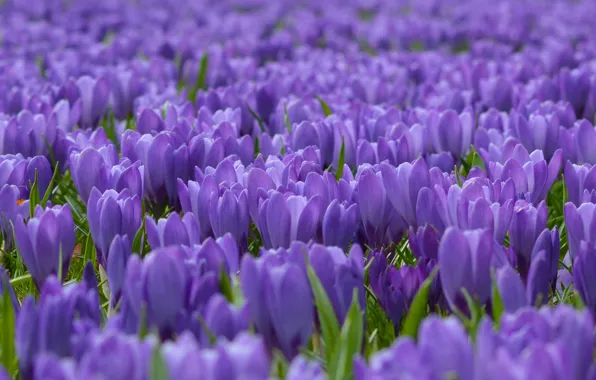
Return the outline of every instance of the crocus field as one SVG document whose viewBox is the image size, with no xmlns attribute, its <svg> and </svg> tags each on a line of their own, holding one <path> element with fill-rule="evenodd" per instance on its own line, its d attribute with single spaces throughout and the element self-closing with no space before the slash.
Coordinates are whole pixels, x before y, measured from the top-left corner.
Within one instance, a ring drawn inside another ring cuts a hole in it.
<svg viewBox="0 0 596 380">
<path fill-rule="evenodd" d="M 301 379 L 518 380 L 596 380 L 596 127 L 596 0 L 219 0 L 0 0 L 0 380 L 222 380 Z"/>
</svg>

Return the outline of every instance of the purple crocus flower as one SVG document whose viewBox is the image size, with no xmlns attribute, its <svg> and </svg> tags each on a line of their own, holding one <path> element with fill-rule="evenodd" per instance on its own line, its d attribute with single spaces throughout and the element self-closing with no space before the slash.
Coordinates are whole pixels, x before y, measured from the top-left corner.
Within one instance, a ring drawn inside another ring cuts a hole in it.
<svg viewBox="0 0 596 380">
<path fill-rule="evenodd" d="M 194 245 L 191 250 L 191 256 L 197 266 L 200 273 L 209 272 L 213 272 L 219 276 L 221 271 L 226 272 L 229 276 L 233 276 L 237 275 L 240 265 L 240 250 L 233 236 L 229 233 L 216 239 L 210 237 L 203 241 L 201 245 Z"/>
<path fill-rule="evenodd" d="M 288 369 L 286 376 L 286 380 L 298 380 L 302 379 L 319 380 L 323 380 L 327 378 L 322 366 L 318 361 L 312 360 L 310 361 L 303 356 L 304 355 L 299 355 L 292 361 Z"/>
<path fill-rule="evenodd" d="M 588 310 L 594 315 L 596 315 L 596 284 L 593 270 L 596 270 L 596 249 L 593 244 L 589 243 L 586 241 L 580 241 L 579 250 L 573 263 L 573 279 L 575 287 L 577 290 Z"/>
<path fill-rule="evenodd" d="M 53 276 L 48 277 L 41 289 L 41 293 L 38 304 L 31 295 L 24 300 L 22 311 L 17 318 L 15 342 L 19 361 L 20 372 L 22 377 L 28 379 L 32 379 L 32 371 L 35 357 L 41 353 L 50 353 L 60 357 L 67 357 L 77 353 L 74 351 L 77 341 L 84 340 L 84 335 L 90 331 L 99 327 L 101 317 L 96 282 L 92 265 L 88 263 L 84 270 L 84 282 L 73 284 L 63 288 L 59 281 Z M 94 281 L 86 281 L 90 278 Z"/>
<path fill-rule="evenodd" d="M 592 202 L 596 201 L 596 167 L 588 164 L 581 165 L 575 165 L 568 161 L 565 166 L 564 173 L 565 183 L 568 194 L 568 201 L 578 207 L 585 202 Z"/>
<path fill-rule="evenodd" d="M 309 199 L 302 196 L 291 195 L 287 197 L 279 192 L 273 192 L 268 198 L 261 202 L 259 206 L 259 218 L 257 224 L 265 248 L 289 247 L 291 242 L 295 240 L 306 242 L 314 238 L 320 228 L 321 220 L 323 215 L 322 204 L 322 200 L 320 196 L 315 196 Z"/>
<path fill-rule="evenodd" d="M 512 81 L 508 80 L 501 76 L 497 76 L 484 80 L 480 80 L 480 95 L 483 102 L 486 106 L 495 108 L 501 111 L 508 111 L 512 108 L 514 101 L 514 90 Z"/>
<path fill-rule="evenodd" d="M 81 115 L 82 111 L 82 107 L 80 99 L 79 99 L 71 106 L 68 100 L 62 99 L 55 104 L 53 109 L 56 116 L 57 127 L 66 132 L 72 132 L 74 128 L 79 122 Z"/>
<path fill-rule="evenodd" d="M 483 305 L 490 297 L 491 287 L 490 267 L 493 254 L 493 241 L 491 232 L 482 230 L 461 231 L 454 228 L 448 228 L 440 242 L 438 254 L 438 261 L 440 268 L 440 278 L 444 294 L 451 307 L 461 310 L 467 310 L 466 303 L 462 290 L 464 289 L 475 299 Z"/>
<path fill-rule="evenodd" d="M 90 231 L 98 251 L 98 260 L 105 270 L 107 268 L 109 248 L 113 241 L 115 236 L 119 235 L 127 237 L 130 244 L 132 244 L 138 230 L 141 226 L 142 222 L 142 209 L 141 200 L 138 195 L 132 195 L 129 190 L 125 189 L 119 193 L 114 190 L 107 190 L 102 194 L 97 188 L 93 188 L 87 204 L 87 214 Z"/>
<path fill-rule="evenodd" d="M 434 115 L 428 119 L 428 125 L 429 131 L 431 138 L 433 147 L 436 152 L 449 152 L 457 156 L 465 156 L 470 147 L 473 140 L 475 125 L 473 112 L 469 109 L 465 109 L 459 116 L 454 110 L 448 110 L 439 115 Z"/>
<path fill-rule="evenodd" d="M 104 334 L 94 336 L 89 347 L 84 354 L 77 366 L 77 377 L 82 378 L 95 378 L 100 377 L 118 380 L 130 379 L 141 380 L 147 377 L 150 367 L 151 354 L 152 346 L 151 341 L 147 340 L 143 342 L 133 337 L 113 332 L 109 332 Z"/>
<path fill-rule="evenodd" d="M 125 280 L 126 266 L 131 254 L 131 243 L 127 236 L 116 235 L 110 244 L 107 257 L 107 264 L 106 271 L 108 279 L 108 284 L 110 291 L 110 303 L 112 307 L 115 307 L 121 296 Z"/>
<path fill-rule="evenodd" d="M 178 247 L 169 247 L 155 250 L 148 254 L 143 261 L 140 278 L 140 295 L 145 303 L 147 312 L 147 320 L 149 324 L 158 327 L 162 336 L 169 336 L 176 328 L 176 322 L 186 303 L 186 290 L 189 286 L 190 276 L 184 261 L 185 255 Z"/>
<path fill-rule="evenodd" d="M 592 165 L 596 164 L 596 154 L 593 149 L 594 143 L 596 143 L 596 131 L 593 126 L 588 120 L 583 120 L 576 123 L 575 140 L 576 147 L 577 151 L 578 159 L 581 163 L 593 164 Z"/>
<path fill-rule="evenodd" d="M 328 246 L 337 246 L 345 250 L 347 250 L 354 237 L 360 223 L 359 209 L 357 204 L 353 204 L 349 206 L 342 204 L 335 198 L 327 207 L 322 220 L 322 229 L 323 243 Z"/>
<path fill-rule="evenodd" d="M 71 211 L 68 205 L 44 209 L 38 205 L 35 210 L 34 215 L 27 224 L 18 217 L 16 221 L 16 239 L 19 252 L 36 285 L 40 290 L 48 276 L 57 274 L 61 265 L 62 281 L 66 278 L 75 244 L 76 236 Z"/>
<path fill-rule="evenodd" d="M 233 190 L 223 189 L 218 198 L 217 193 L 212 193 L 209 202 L 209 218 L 213 231 L 215 237 L 220 237 L 228 233 L 233 236 L 244 251 L 248 250 L 248 232 L 250 221 L 248 206 L 247 190 Z"/>
<path fill-rule="evenodd" d="M 87 203 L 93 188 L 96 187 L 100 192 L 104 192 L 110 188 L 110 170 L 118 161 L 118 153 L 115 147 L 110 144 L 97 149 L 90 147 L 84 149 L 80 152 L 75 152 L 70 155 L 70 170 L 74 184 L 82 200 Z"/>
<path fill-rule="evenodd" d="M 387 184 L 383 185 L 384 177 L 380 172 L 376 172 L 370 168 L 366 168 L 358 174 L 356 187 L 358 204 L 362 222 L 362 226 L 367 245 L 377 248 L 391 243 L 395 241 L 400 241 L 406 226 L 404 220 L 392 206 L 389 201 L 390 199 L 390 193 L 386 191 Z M 393 168 L 388 168 L 388 170 L 393 170 Z"/>
<path fill-rule="evenodd" d="M 417 227 L 417 222 L 416 217 L 417 205 L 419 193 L 422 188 L 431 186 L 428 164 L 422 159 L 418 159 L 412 164 L 408 163 L 404 163 L 395 168 L 387 164 L 382 164 L 381 167 L 383 182 L 388 199 L 401 217 L 405 220 L 408 226 Z"/>
<path fill-rule="evenodd" d="M 526 295 L 525 287 L 518 273 L 509 265 L 504 265 L 496 271 L 496 283 L 505 311 L 509 313 L 513 313 L 522 308 L 529 305 Z"/>
<path fill-rule="evenodd" d="M 224 296 L 216 293 L 209 301 L 205 309 L 205 324 L 211 334 L 219 339 L 224 338 L 232 341 L 239 333 L 248 329 L 250 322 L 249 310 L 247 305 L 238 308 L 228 303 Z M 209 346 L 209 340 L 207 334 L 204 334 L 203 344 Z"/>
<path fill-rule="evenodd" d="M 371 288 L 388 317 L 393 323 L 395 331 L 399 331 L 402 319 L 405 315 L 419 287 L 426 277 L 423 266 L 413 267 L 404 266 L 399 269 L 393 266 L 389 266 L 385 255 L 379 252 L 375 252 L 371 258 L 372 262 L 368 273 Z"/>
<path fill-rule="evenodd" d="M 428 365 L 431 370 L 438 378 L 443 378 L 454 374 L 458 379 L 465 380 L 470 380 L 474 379 L 474 354 L 472 345 L 466 332 L 460 322 L 456 317 L 450 317 L 443 319 L 436 316 L 430 316 L 423 321 L 420 327 L 418 347 L 422 361 Z M 445 351 L 445 347 L 451 348 Z"/>
<path fill-rule="evenodd" d="M 568 242 L 570 259 L 574 262 L 579 253 L 581 241 L 584 240 L 591 244 L 596 244 L 596 234 L 594 230 L 596 227 L 596 219 L 594 219 L 594 215 L 596 215 L 596 204 L 592 203 L 583 203 L 577 208 L 572 202 L 565 203 L 564 212 L 565 221 L 568 233 Z"/>
<path fill-rule="evenodd" d="M 178 189 L 178 194 L 182 208 L 185 213 L 193 213 L 199 221 L 201 241 L 208 237 L 213 236 L 213 232 L 209 215 L 209 206 L 212 196 L 217 195 L 219 191 L 219 187 L 213 175 L 207 175 L 201 183 L 193 181 L 189 181 L 185 184 L 180 178 L 177 183 Z"/>
<path fill-rule="evenodd" d="M 560 128 L 559 118 L 555 115 L 544 115 L 540 114 L 530 115 L 529 120 L 521 114 L 517 114 L 511 118 L 511 127 L 515 135 L 523 146 L 530 152 L 537 150 L 542 150 L 546 159 L 550 160 L 559 148 L 559 138 Z"/>
<path fill-rule="evenodd" d="M 160 219 L 156 222 L 150 216 L 146 216 L 145 221 L 145 226 L 149 243 L 152 249 L 174 245 L 178 245 L 191 246 L 199 243 L 199 228 L 198 223 L 193 213 L 186 214 L 181 218 L 177 212 L 173 212 L 165 219 Z"/>
<path fill-rule="evenodd" d="M 10 283 L 10 278 L 5 268 L 0 265 L 0 296 L 4 296 L 5 292 L 7 292 L 11 300 L 14 313 L 17 315 L 20 309 L 19 303 L 14 291 L 13 287 Z"/>
<path fill-rule="evenodd" d="M 186 145 L 176 146 L 173 141 L 172 135 L 168 132 L 161 132 L 154 136 L 148 134 L 142 135 L 135 131 L 127 130 L 122 137 L 122 155 L 129 158 L 133 162 L 139 160 L 143 166 L 143 185 L 146 199 L 159 209 L 167 201 L 170 206 L 176 206 L 178 203 L 177 180 L 179 178 L 185 181 L 189 178 L 189 150 Z"/>
<path fill-rule="evenodd" d="M 56 119 L 54 115 L 48 116 L 41 114 L 34 114 L 27 110 L 23 110 L 15 117 L 4 123 L 4 125 L 0 124 L 0 134 L 2 137 L 3 146 L 0 146 L 2 154 L 21 154 L 25 157 L 31 157 L 39 155 L 48 155 L 48 146 L 52 146 L 56 140 Z"/>
<path fill-rule="evenodd" d="M 546 228 L 548 216 L 548 211 L 544 200 L 536 207 L 520 199 L 514 206 L 513 215 L 509 231 L 510 244 L 516 254 L 518 266 L 523 279 L 526 278 L 529 268 L 534 247 L 539 236 Z"/>
<path fill-rule="evenodd" d="M 342 250 L 336 247 L 326 247 L 321 245 L 315 244 L 309 250 L 308 254 L 309 260 L 314 270 L 322 284 L 330 300 L 340 324 L 342 324 L 351 305 L 354 289 L 358 290 L 358 299 L 361 310 L 365 311 L 366 307 L 364 289 L 364 262 L 362 249 L 358 245 L 354 245 L 350 251 L 347 257 Z"/>
<path fill-rule="evenodd" d="M 275 255 L 268 255 L 259 259 L 254 259 L 249 255 L 245 255 L 242 261 L 240 274 L 242 291 L 249 306 L 252 321 L 259 333 L 263 335 L 265 341 L 270 348 L 278 347 L 289 360 L 298 354 L 298 348 L 307 344 L 313 329 L 314 319 L 314 309 L 313 298 L 306 273 L 301 266 L 284 260 L 280 257 Z"/>
<path fill-rule="evenodd" d="M 110 88 L 108 77 L 101 77 L 96 79 L 88 76 L 83 76 L 78 79 L 76 83 L 79 90 L 82 107 L 80 122 L 83 128 L 93 128 L 97 126 L 101 118 L 104 114 L 107 108 L 109 102 Z"/>
</svg>

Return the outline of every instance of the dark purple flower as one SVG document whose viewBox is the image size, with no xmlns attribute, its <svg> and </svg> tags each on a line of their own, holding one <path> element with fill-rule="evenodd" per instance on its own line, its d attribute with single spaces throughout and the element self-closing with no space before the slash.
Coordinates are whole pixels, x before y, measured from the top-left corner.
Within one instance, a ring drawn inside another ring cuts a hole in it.
<svg viewBox="0 0 596 380">
<path fill-rule="evenodd" d="M 182 245 L 190 247 L 200 242 L 198 221 L 192 213 L 185 214 L 182 218 L 177 212 L 173 212 L 165 219 L 160 219 L 156 222 L 150 216 L 146 216 L 145 221 L 145 226 L 149 243 L 152 249 L 174 245 Z"/>
</svg>

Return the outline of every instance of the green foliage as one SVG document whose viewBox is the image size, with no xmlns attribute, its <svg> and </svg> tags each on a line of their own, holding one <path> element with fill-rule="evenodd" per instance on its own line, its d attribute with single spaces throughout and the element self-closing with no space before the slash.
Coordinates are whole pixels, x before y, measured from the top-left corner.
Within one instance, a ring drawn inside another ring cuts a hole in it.
<svg viewBox="0 0 596 380">
<path fill-rule="evenodd" d="M 328 104 L 319 96 L 315 96 L 315 97 L 319 102 L 322 108 L 323 112 L 325 116 L 326 117 L 332 114 L 332 112 Z"/>
<path fill-rule="evenodd" d="M 342 178 L 343 174 L 345 159 L 345 141 L 343 136 L 342 138 L 342 144 L 340 150 L 337 169 L 335 177 L 338 182 L 341 178 Z"/>
<path fill-rule="evenodd" d="M 430 294 L 430 288 L 438 272 L 438 267 L 437 265 L 427 279 L 423 282 L 413 300 L 408 313 L 404 321 L 400 336 L 409 336 L 416 339 L 418 335 L 418 330 L 420 325 L 427 314 L 429 292 Z"/>
<path fill-rule="evenodd" d="M 15 312 L 13 309 L 13 305 L 8 291 L 9 283 L 3 284 L 4 291 L 2 295 L 0 307 L 0 364 L 6 369 L 9 374 L 15 373 L 17 366 L 17 357 L 15 343 Z"/>
</svg>

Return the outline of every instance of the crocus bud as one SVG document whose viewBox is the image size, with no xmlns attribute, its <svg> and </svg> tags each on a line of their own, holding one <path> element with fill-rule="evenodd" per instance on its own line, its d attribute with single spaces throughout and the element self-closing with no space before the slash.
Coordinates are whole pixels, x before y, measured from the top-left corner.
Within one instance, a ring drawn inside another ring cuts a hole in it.
<svg viewBox="0 0 596 380">
<path fill-rule="evenodd" d="M 274 255 L 267 255 L 257 260 L 246 254 L 242 260 L 241 271 L 241 287 L 249 308 L 252 320 L 258 332 L 262 334 L 269 347 L 278 347 L 289 360 L 298 354 L 298 348 L 307 344 L 313 329 L 314 317 L 314 308 L 312 294 L 307 276 L 304 270 L 296 264 L 289 262 L 284 262 L 282 258 Z"/>
<path fill-rule="evenodd" d="M 571 260 L 575 260 L 579 253 L 581 241 L 584 240 L 592 244 L 596 244 L 596 234 L 594 231 L 596 220 L 594 217 L 596 214 L 596 204 L 592 203 L 584 203 L 577 207 L 569 201 L 564 208 L 565 221 L 568 233 L 569 252 Z"/>
<path fill-rule="evenodd" d="M 233 236 L 245 252 L 248 248 L 248 230 L 250 222 L 250 218 L 248 208 L 247 191 L 243 190 L 239 192 L 225 189 L 218 198 L 217 193 L 212 193 L 209 202 L 209 218 L 215 237 L 220 237 L 228 233 Z"/>
<path fill-rule="evenodd" d="M 22 219 L 17 219 L 16 226 L 16 239 L 19 252 L 36 285 L 41 288 L 46 278 L 51 275 L 58 273 L 61 265 L 62 281 L 66 278 L 74 249 L 76 238 L 74 223 L 69 205 L 44 209 L 38 205 L 35 210 L 34 217 L 30 219 L 26 226 Z"/>
<path fill-rule="evenodd" d="M 138 195 L 132 195 L 129 190 L 125 189 L 119 193 L 114 190 L 107 190 L 103 194 L 96 188 L 92 189 L 87 206 L 87 214 L 90 231 L 94 242 L 97 248 L 99 264 L 107 268 L 109 248 L 113 241 L 115 236 L 119 235 L 127 237 L 127 242 L 131 245 L 142 223 L 142 209 L 141 200 Z"/>
<path fill-rule="evenodd" d="M 493 240 L 491 231 L 475 230 L 463 232 L 453 228 L 448 228 L 440 242 L 438 258 L 440 271 L 440 277 L 444 294 L 451 307 L 461 310 L 467 310 L 466 301 L 461 289 L 467 290 L 468 294 L 482 304 L 488 300 L 491 290 L 490 264 L 493 253 Z"/>
<path fill-rule="evenodd" d="M 250 318 L 249 311 L 246 305 L 238 309 L 234 305 L 230 305 L 226 299 L 221 294 L 215 294 L 207 304 L 205 311 L 205 324 L 208 332 L 219 338 L 223 337 L 229 340 L 233 340 L 240 332 L 248 329 L 250 322 Z M 209 346 L 209 336 L 204 334 L 203 344 Z"/>
<path fill-rule="evenodd" d="M 165 247 L 173 245 L 180 245 L 191 246 L 199 243 L 199 227 L 195 217 L 192 213 L 186 214 L 182 219 L 177 212 L 173 212 L 165 219 L 159 219 L 157 223 L 149 216 L 146 216 L 146 221 L 145 226 L 147 233 L 149 243 L 151 248 L 155 249 L 159 247 Z"/>
<path fill-rule="evenodd" d="M 360 221 L 359 209 L 357 204 L 353 204 L 349 206 L 340 204 L 338 200 L 334 199 L 327 208 L 322 219 L 323 243 L 329 246 L 337 246 L 345 250 L 347 250 L 354 237 Z"/>
<path fill-rule="evenodd" d="M 88 147 L 79 152 L 72 153 L 69 158 L 70 170 L 75 186 L 82 200 L 86 203 L 88 200 L 94 187 L 98 189 L 102 193 L 110 188 L 110 170 L 118 162 L 118 153 L 115 147 L 110 144 L 97 149 L 92 147 Z"/>
</svg>

